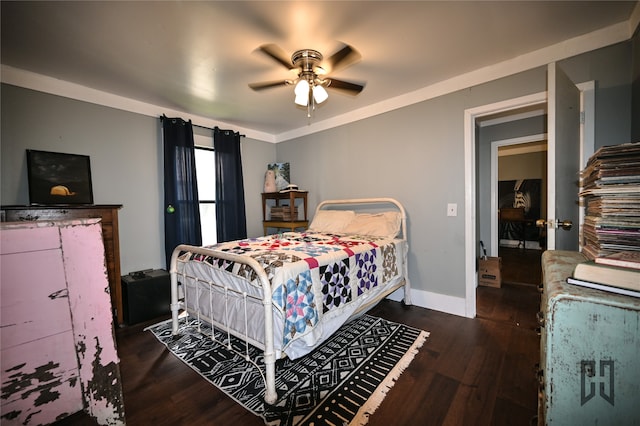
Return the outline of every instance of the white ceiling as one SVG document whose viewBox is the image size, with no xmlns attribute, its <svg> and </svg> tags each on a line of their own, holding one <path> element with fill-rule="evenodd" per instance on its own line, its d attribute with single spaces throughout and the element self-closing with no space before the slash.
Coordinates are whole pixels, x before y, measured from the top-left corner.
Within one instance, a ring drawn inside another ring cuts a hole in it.
<svg viewBox="0 0 640 426">
<path fill-rule="evenodd" d="M 1 47 L 2 81 L 79 98 L 103 97 L 105 103 L 128 104 L 131 110 L 143 103 L 150 114 L 178 113 L 198 124 L 228 125 L 251 136 L 275 142 L 366 117 L 468 85 L 476 84 L 630 38 L 639 21 L 640 3 L 633 1 L 471 1 L 407 1 L 309 1 L 305 2 L 225 1 L 63 2 L 1 1 Z M 291 78 L 287 69 L 255 49 L 266 43 L 275 43 L 289 53 L 302 48 L 316 49 L 330 57 L 344 42 L 359 50 L 363 60 L 331 76 L 367 85 L 361 94 L 354 97 L 330 90 L 330 99 L 317 108 L 310 124 L 305 112 L 293 104 L 293 87 L 280 87 L 259 92 L 251 90 L 247 83 Z"/>
</svg>

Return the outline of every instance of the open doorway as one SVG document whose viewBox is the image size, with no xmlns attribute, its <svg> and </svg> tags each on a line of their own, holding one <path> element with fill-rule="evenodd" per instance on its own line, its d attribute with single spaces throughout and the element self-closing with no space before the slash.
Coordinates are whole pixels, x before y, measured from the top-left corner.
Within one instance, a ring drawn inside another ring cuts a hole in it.
<svg viewBox="0 0 640 426">
<path fill-rule="evenodd" d="M 486 320 L 514 323 L 528 329 L 536 328 L 535 320 L 524 314 L 539 309 L 539 297 L 538 286 L 542 280 L 541 255 L 546 246 L 545 228 L 538 228 L 535 221 L 546 216 L 547 204 L 547 142 L 546 125 L 547 117 L 546 103 L 539 102 L 476 118 L 479 159 L 478 164 L 478 193 L 488 200 L 478 199 L 479 219 L 479 239 L 488 242 L 489 255 L 501 258 L 501 288 L 493 288 L 480 285 L 476 290 L 477 317 Z M 483 156 L 489 161 L 482 161 Z"/>
<path fill-rule="evenodd" d="M 546 248 L 546 230 L 536 225 L 537 220 L 545 217 L 547 206 L 547 146 L 546 133 L 491 142 L 492 211 L 497 212 L 491 223 L 492 231 L 492 247 L 498 247 L 497 255 L 502 259 L 502 281 L 506 284 L 537 286 L 541 280 L 541 266 L 540 259 L 542 251 Z"/>
<path fill-rule="evenodd" d="M 540 256 L 546 245 L 546 230 L 536 226 L 537 219 L 546 218 L 547 204 L 547 115 L 546 102 L 533 102 L 526 105 L 504 110 L 476 118 L 479 159 L 478 164 L 478 212 L 479 222 L 478 237 L 491 257 L 501 257 L 501 280 L 504 285 L 523 285 L 537 286 L 541 278 Z"/>
<path fill-rule="evenodd" d="M 465 280 L 464 315 L 471 318 L 476 317 L 477 263 L 478 255 L 482 253 L 479 246 L 479 241 L 489 241 L 491 237 L 489 222 L 493 216 L 489 200 L 491 192 L 489 174 L 490 155 L 484 144 L 479 142 L 479 128 L 484 120 L 499 119 L 501 115 L 513 115 L 519 110 L 531 108 L 547 103 L 547 91 L 529 95 L 467 109 L 464 113 L 465 169 Z M 580 97 L 581 121 L 580 130 L 581 150 L 580 154 L 581 162 L 593 152 L 595 128 L 595 82 L 587 82 L 577 85 L 581 92 Z M 554 128 L 553 140 L 548 149 L 548 156 L 554 160 L 549 163 L 549 168 L 557 163 L 556 152 L 551 146 L 557 147 L 556 131 Z M 557 192 L 548 196 L 547 210 L 550 210 L 550 200 L 554 198 L 554 208 Z M 487 247 L 492 256 L 498 254 L 498 246 Z M 549 234 L 547 247 L 555 247 L 555 234 L 553 242 Z M 549 222 L 555 219 L 555 215 L 551 218 L 547 218 Z"/>
</svg>

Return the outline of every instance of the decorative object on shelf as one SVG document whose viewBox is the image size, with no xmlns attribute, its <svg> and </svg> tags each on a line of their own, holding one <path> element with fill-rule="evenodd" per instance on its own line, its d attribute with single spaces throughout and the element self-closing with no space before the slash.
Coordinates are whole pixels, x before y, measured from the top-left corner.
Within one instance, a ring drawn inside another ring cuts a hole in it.
<svg viewBox="0 0 640 426">
<path fill-rule="evenodd" d="M 330 73 L 346 67 L 360 60 L 361 55 L 349 45 L 345 45 L 325 61 L 320 51 L 309 49 L 304 49 L 294 52 L 290 58 L 284 50 L 274 44 L 264 44 L 257 49 L 275 60 L 289 70 L 295 70 L 298 78 L 248 84 L 255 91 L 281 86 L 294 85 L 294 103 L 307 109 L 307 117 L 310 118 L 317 104 L 321 104 L 329 97 L 325 88 L 336 89 L 354 95 L 360 94 L 365 85 L 327 77 Z"/>
<path fill-rule="evenodd" d="M 294 191 L 300 191 L 300 190 L 297 185 L 293 184 L 289 184 L 283 189 L 279 191 L 282 193 L 284 193 Z"/>
<path fill-rule="evenodd" d="M 30 203 L 46 205 L 77 204 L 93 204 L 93 197 L 90 164 L 90 156 L 33 150 L 27 150 L 27 160 L 29 195 Z"/>
<path fill-rule="evenodd" d="M 277 190 L 276 186 L 275 173 L 273 170 L 268 169 L 265 173 L 264 192 L 267 193 L 276 192 Z"/>
</svg>

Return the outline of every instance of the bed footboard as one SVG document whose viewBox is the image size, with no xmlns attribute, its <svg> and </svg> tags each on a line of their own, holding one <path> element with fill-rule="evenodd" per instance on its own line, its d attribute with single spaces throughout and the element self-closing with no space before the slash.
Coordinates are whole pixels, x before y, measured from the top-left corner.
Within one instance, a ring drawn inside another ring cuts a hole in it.
<svg viewBox="0 0 640 426">
<path fill-rule="evenodd" d="M 185 303 L 179 299 L 178 276 L 178 259 L 181 253 L 188 252 L 194 253 L 243 264 L 251 268 L 255 273 L 261 284 L 262 290 L 262 302 L 264 314 L 264 352 L 265 374 L 265 401 L 271 405 L 277 400 L 277 393 L 275 387 L 275 365 L 276 359 L 274 345 L 272 300 L 271 286 L 266 273 L 256 260 L 252 258 L 235 254 L 222 252 L 215 252 L 206 248 L 187 245 L 178 245 L 172 254 L 170 269 L 171 283 L 171 299 L 172 329 L 174 335 L 178 333 L 180 311 L 186 308 Z M 221 326 L 226 332 L 230 331 L 225 323 Z M 248 321 L 245 310 L 245 323 Z M 244 340 L 249 340 L 247 335 Z"/>
</svg>

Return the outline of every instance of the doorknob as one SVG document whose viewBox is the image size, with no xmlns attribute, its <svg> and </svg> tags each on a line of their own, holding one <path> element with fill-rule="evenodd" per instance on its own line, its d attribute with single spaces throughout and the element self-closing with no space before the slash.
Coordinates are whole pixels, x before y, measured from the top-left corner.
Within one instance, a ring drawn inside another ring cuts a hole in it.
<svg viewBox="0 0 640 426">
<path fill-rule="evenodd" d="M 536 222 L 536 226 L 542 228 L 547 227 L 555 229 L 560 228 L 564 230 L 570 230 L 572 227 L 572 221 L 568 220 L 559 221 L 558 219 L 552 219 L 548 221 L 539 218 Z"/>
</svg>

